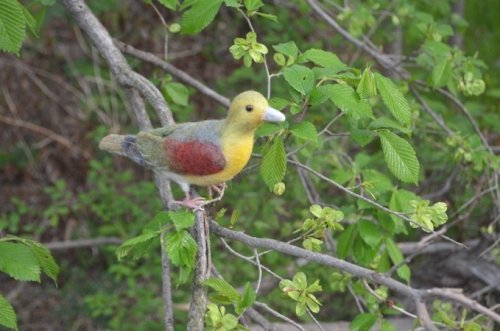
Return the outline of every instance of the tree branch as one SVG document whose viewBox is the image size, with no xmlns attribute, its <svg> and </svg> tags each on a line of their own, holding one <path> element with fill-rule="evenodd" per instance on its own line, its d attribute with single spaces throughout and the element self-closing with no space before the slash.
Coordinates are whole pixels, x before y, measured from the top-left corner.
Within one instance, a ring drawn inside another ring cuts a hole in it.
<svg viewBox="0 0 500 331">
<path fill-rule="evenodd" d="M 137 49 L 132 46 L 117 40 L 114 40 L 115 44 L 124 52 L 138 59 L 155 65 L 169 73 L 183 82 L 195 88 L 202 93 L 211 98 L 220 104 L 226 107 L 230 106 L 230 100 L 224 96 L 218 93 L 193 77 L 157 56 L 151 53 Z"/>
<path fill-rule="evenodd" d="M 114 44 L 112 38 L 104 27 L 91 11 L 83 0 L 62 0 L 63 5 L 68 10 L 108 64 L 112 73 L 122 88 L 124 88 L 127 99 L 135 115 L 137 121 L 141 130 L 146 130 L 152 127 L 151 122 L 146 112 L 144 103 L 139 93 L 153 106 L 162 125 L 174 124 L 172 114 L 161 93 L 151 82 L 131 69 L 122 53 Z M 165 250 L 165 245 L 162 245 L 162 286 L 163 284 L 162 296 L 164 304 L 165 328 L 168 331 L 173 331 L 173 311 L 170 284 L 170 272 L 168 256 Z M 160 175 L 155 174 L 155 181 L 163 201 L 164 206 L 168 206 L 172 196 L 169 185 Z"/>
<path fill-rule="evenodd" d="M 391 289 L 414 300 L 421 300 L 432 297 L 438 297 L 452 300 L 480 313 L 500 323 L 500 315 L 481 305 L 475 301 L 466 297 L 461 293 L 456 292 L 449 289 L 435 289 L 419 290 L 406 285 L 387 276 L 351 263 L 328 255 L 312 252 L 286 243 L 271 239 L 253 237 L 243 233 L 230 230 L 219 225 L 214 221 L 210 221 L 210 229 L 217 235 L 226 238 L 239 241 L 251 247 L 269 249 L 289 255 L 306 259 L 306 260 L 325 265 L 345 271 L 355 276 L 372 281 L 378 284 L 386 286 Z"/>
</svg>

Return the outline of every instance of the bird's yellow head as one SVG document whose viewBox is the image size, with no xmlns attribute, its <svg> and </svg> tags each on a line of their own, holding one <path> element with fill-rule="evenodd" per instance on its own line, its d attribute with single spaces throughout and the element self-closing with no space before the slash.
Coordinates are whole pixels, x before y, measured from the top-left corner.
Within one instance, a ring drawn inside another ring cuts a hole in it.
<svg viewBox="0 0 500 331">
<path fill-rule="evenodd" d="M 286 119 L 284 114 L 273 108 L 269 107 L 267 99 L 261 94 L 255 91 L 246 91 L 235 97 L 231 104 L 227 118 L 228 125 L 237 130 L 243 131 L 252 132 L 264 121 L 275 122 L 281 122 Z"/>
</svg>

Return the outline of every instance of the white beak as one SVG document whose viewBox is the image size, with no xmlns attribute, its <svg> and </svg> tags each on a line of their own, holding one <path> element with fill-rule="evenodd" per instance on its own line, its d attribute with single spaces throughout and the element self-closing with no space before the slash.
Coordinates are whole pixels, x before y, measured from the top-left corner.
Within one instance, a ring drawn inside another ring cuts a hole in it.
<svg viewBox="0 0 500 331">
<path fill-rule="evenodd" d="M 263 116 L 263 120 L 265 121 L 274 122 L 281 122 L 285 121 L 286 118 L 284 114 L 277 110 L 271 107 L 268 107 L 265 111 Z"/>
</svg>

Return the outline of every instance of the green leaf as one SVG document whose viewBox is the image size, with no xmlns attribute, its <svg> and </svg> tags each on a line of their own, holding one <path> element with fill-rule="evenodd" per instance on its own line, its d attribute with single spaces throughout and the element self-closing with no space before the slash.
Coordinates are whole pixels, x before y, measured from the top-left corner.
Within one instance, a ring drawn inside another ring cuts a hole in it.
<svg viewBox="0 0 500 331">
<path fill-rule="evenodd" d="M 375 73 L 376 84 L 381 96 L 384 103 L 388 108 L 391 113 L 401 124 L 409 126 L 411 124 L 412 118 L 410 107 L 408 102 L 398 88 L 390 79 L 383 76 L 378 73 Z"/>
<path fill-rule="evenodd" d="M 176 5 L 177 7 L 178 0 L 158 0 L 161 4 L 167 8 L 172 10 L 176 10 Z"/>
<path fill-rule="evenodd" d="M 0 3 L 0 51 L 10 52 L 18 54 L 25 36 L 25 30 L 27 22 L 26 17 L 21 4 L 16 0 L 2 0 Z"/>
<path fill-rule="evenodd" d="M 314 86 L 314 74 L 311 69 L 301 65 L 292 65 L 294 66 L 283 68 L 283 74 L 285 79 L 289 85 L 302 94 L 305 95 L 310 93 Z"/>
<path fill-rule="evenodd" d="M 404 261 L 404 258 L 402 253 L 395 243 L 391 238 L 385 238 L 385 244 L 386 250 L 390 258 L 394 265 L 398 265 Z M 402 264 L 396 271 L 399 277 L 409 283 L 411 275 L 411 272 L 409 268 L 406 264 Z"/>
<path fill-rule="evenodd" d="M 317 65 L 324 67 L 333 68 L 339 71 L 344 69 L 348 67 L 333 53 L 319 49 L 309 49 L 302 55 L 305 59 L 312 62 Z"/>
<path fill-rule="evenodd" d="M 274 50 L 278 52 L 293 58 L 297 58 L 299 50 L 295 43 L 291 40 L 290 42 L 278 44 L 272 46 Z"/>
<path fill-rule="evenodd" d="M 399 179 L 404 182 L 417 184 L 419 175 L 419 162 L 416 156 L 416 154 L 412 146 L 407 141 L 388 131 L 384 130 L 379 132 L 380 137 L 385 160 L 391 172 Z"/>
<path fill-rule="evenodd" d="M 170 211 L 169 210 L 168 215 L 173 222 L 177 231 L 179 231 L 190 228 L 194 223 L 195 217 L 195 215 L 191 212 L 184 210 L 179 210 L 177 211 Z"/>
<path fill-rule="evenodd" d="M 143 255 L 144 251 L 142 244 L 148 243 L 154 238 L 158 237 L 160 235 L 160 231 L 146 231 L 139 235 L 139 236 L 126 240 L 116 251 L 116 253 L 118 260 L 121 260 L 130 254 L 132 251 L 137 250 L 134 255 L 134 258 L 138 258 Z"/>
<path fill-rule="evenodd" d="M 161 231 L 164 226 L 170 221 L 170 218 L 167 211 L 161 211 L 155 215 L 151 221 L 146 224 L 142 232 L 146 232 L 151 231 L 149 232 Z"/>
<path fill-rule="evenodd" d="M 184 13 L 181 20 L 181 31 L 186 34 L 195 34 L 199 32 L 209 25 L 215 17 L 218 12 L 223 0 L 196 0 L 192 2 L 192 6 L 186 11 Z"/>
<path fill-rule="evenodd" d="M 263 124 L 259 126 L 255 133 L 255 137 L 271 136 L 279 132 L 280 132 L 281 128 L 280 126 L 274 123 L 266 122 L 263 123 Z"/>
<path fill-rule="evenodd" d="M 175 103 L 184 106 L 188 106 L 188 96 L 189 98 L 188 88 L 184 85 L 180 83 L 172 82 L 166 84 L 163 86 L 165 94 Z"/>
<path fill-rule="evenodd" d="M 410 136 L 412 132 L 410 128 L 407 128 L 401 125 L 395 121 L 387 117 L 381 116 L 383 117 L 379 117 L 372 122 L 370 123 L 369 128 L 372 129 L 389 128 L 398 130 L 403 133 L 409 136 Z"/>
<path fill-rule="evenodd" d="M 33 281 L 40 282 L 40 277 L 41 269 L 36 256 L 33 253 L 30 247 L 22 243 L 0 242 L 0 271 L 7 273 L 8 275 L 17 280 L 26 281 Z"/>
<path fill-rule="evenodd" d="M 31 241 L 27 243 L 35 256 L 43 272 L 55 282 L 57 281 L 57 276 L 60 270 L 59 267 L 48 249 L 40 244 Z"/>
<path fill-rule="evenodd" d="M 452 64 L 451 59 L 447 58 L 442 58 L 434 67 L 432 73 L 432 84 L 434 89 L 446 86 L 450 80 L 452 76 Z"/>
<path fill-rule="evenodd" d="M 197 250 L 197 246 L 196 242 L 190 234 L 187 231 L 183 230 L 179 232 L 169 233 L 166 238 L 166 248 L 170 258 L 171 262 L 175 265 L 181 267 L 186 267 L 191 271 L 194 267 L 196 254 Z"/>
<path fill-rule="evenodd" d="M 357 315 L 350 325 L 350 329 L 353 331 L 369 331 L 371 328 L 376 322 L 378 318 L 379 317 L 375 314 L 369 313 L 363 313 Z"/>
<path fill-rule="evenodd" d="M 318 139 L 318 133 L 316 129 L 312 123 L 305 121 L 297 124 L 292 127 L 290 131 L 295 137 L 311 141 L 315 143 L 317 143 Z"/>
<path fill-rule="evenodd" d="M 204 281 L 203 284 L 213 290 L 218 294 L 226 298 L 234 304 L 238 304 L 242 300 L 241 295 L 235 288 L 223 279 L 219 278 L 213 278 L 213 277 Z"/>
<path fill-rule="evenodd" d="M 238 303 L 235 310 L 237 314 L 240 314 L 244 312 L 246 308 L 251 307 L 255 302 L 256 298 L 256 294 L 252 287 L 252 286 L 248 281 L 245 286 L 244 292 L 242 296 L 240 301 Z"/>
<path fill-rule="evenodd" d="M 356 90 L 361 97 L 364 98 L 368 98 L 376 96 L 377 94 L 376 84 L 374 75 L 369 68 L 366 68 L 363 72 L 362 74 Z"/>
<path fill-rule="evenodd" d="M 5 327 L 13 329 L 18 330 L 17 323 L 17 318 L 14 310 L 12 306 L 7 300 L 4 296 L 0 295 L 0 325 L 4 326 Z"/>
<path fill-rule="evenodd" d="M 373 248 L 375 247 L 379 244 L 382 239 L 382 233 L 377 225 L 367 220 L 361 220 L 357 223 L 359 223 L 359 232 L 360 236 L 364 242 Z"/>
<path fill-rule="evenodd" d="M 351 225 L 342 232 L 339 236 L 337 244 L 337 253 L 339 258 L 344 259 L 351 253 L 354 242 L 355 239 L 358 232 L 357 230 L 357 226 L 358 225 L 355 224 Z"/>
<path fill-rule="evenodd" d="M 328 91 L 330 99 L 337 107 L 350 116 L 354 119 L 367 118 L 373 118 L 372 110 L 370 106 L 366 101 L 359 98 L 359 97 L 353 88 L 346 84 L 339 84 L 331 85 L 324 85 L 328 87 Z"/>
<path fill-rule="evenodd" d="M 277 16 L 275 15 L 259 12 L 255 12 L 255 15 L 260 16 L 267 19 L 272 21 L 276 23 L 279 23 Z"/>
<path fill-rule="evenodd" d="M 264 5 L 262 1 L 260 0 L 244 0 L 244 5 L 248 12 L 252 12 L 257 10 Z"/>
<path fill-rule="evenodd" d="M 287 163 L 286 155 L 282 139 L 281 137 L 277 137 L 264 155 L 261 162 L 260 167 L 260 174 L 264 181 L 267 185 L 271 191 L 276 183 L 282 182 L 285 175 Z"/>
</svg>

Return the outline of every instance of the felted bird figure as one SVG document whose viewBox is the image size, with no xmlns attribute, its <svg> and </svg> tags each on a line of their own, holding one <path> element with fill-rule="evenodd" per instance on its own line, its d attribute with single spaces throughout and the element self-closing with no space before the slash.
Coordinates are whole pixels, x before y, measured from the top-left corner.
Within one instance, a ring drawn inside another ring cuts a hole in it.
<svg viewBox="0 0 500 331">
<path fill-rule="evenodd" d="M 221 120 L 209 120 L 176 124 L 141 132 L 136 135 L 118 135 L 112 134 L 103 138 L 99 145 L 100 149 L 129 158 L 139 164 L 164 174 L 166 178 L 179 184 L 185 195 L 184 200 L 173 202 L 194 209 L 206 204 L 203 198 L 192 198 L 190 194 L 190 185 L 219 187 L 239 173 L 249 161 L 254 143 L 254 132 L 263 121 L 276 122 L 281 122 L 285 120 L 285 115 L 277 110 L 270 107 L 265 97 L 256 91 L 246 91 L 235 97 L 231 104 L 226 118 Z"/>
</svg>

